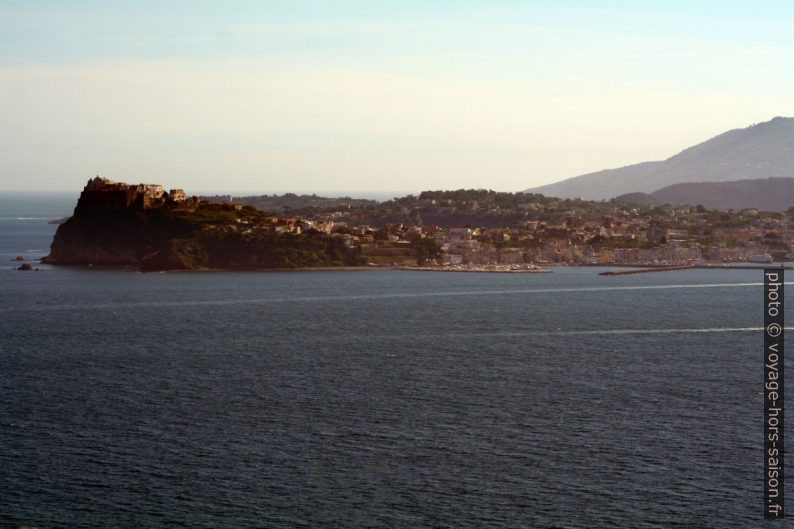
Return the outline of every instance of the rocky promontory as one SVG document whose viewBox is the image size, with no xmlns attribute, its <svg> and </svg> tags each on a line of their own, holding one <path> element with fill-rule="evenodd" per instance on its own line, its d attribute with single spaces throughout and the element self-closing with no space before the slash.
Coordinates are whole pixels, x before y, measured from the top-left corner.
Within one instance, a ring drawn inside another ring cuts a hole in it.
<svg viewBox="0 0 794 529">
<path fill-rule="evenodd" d="M 363 264 L 363 259 L 357 251 L 346 246 L 344 240 L 315 229 L 303 230 L 299 219 L 284 218 L 243 205 L 231 203 L 212 203 L 187 196 L 180 188 L 167 191 L 160 185 L 130 185 L 97 177 L 88 181 L 80 197 L 72 217 L 58 227 L 49 254 L 44 260 L 48 264 L 131 266 L 142 270 L 259 269 L 313 267 L 355 266 Z"/>
</svg>

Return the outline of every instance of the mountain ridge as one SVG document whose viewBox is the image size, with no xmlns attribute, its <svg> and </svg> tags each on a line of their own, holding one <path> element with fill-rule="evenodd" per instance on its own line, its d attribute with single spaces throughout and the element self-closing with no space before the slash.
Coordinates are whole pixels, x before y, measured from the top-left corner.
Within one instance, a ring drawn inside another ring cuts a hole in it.
<svg viewBox="0 0 794 529">
<path fill-rule="evenodd" d="M 638 192 L 651 193 L 673 184 L 701 182 L 718 182 L 770 178 L 794 177 L 794 118 L 778 116 L 769 121 L 727 131 L 701 143 L 687 148 L 664 160 L 643 162 L 618 168 L 602 170 L 570 178 L 551 184 L 528 189 L 525 191 L 564 198 L 582 198 L 592 200 L 602 200 L 629 193 Z"/>
<path fill-rule="evenodd" d="M 785 211 L 794 205 L 794 178 L 767 178 L 721 182 L 697 182 L 673 184 L 651 193 L 635 192 L 618 196 L 614 199 L 619 202 L 647 204 L 702 205 L 708 209 L 737 210 L 753 208 L 765 211 Z"/>
</svg>

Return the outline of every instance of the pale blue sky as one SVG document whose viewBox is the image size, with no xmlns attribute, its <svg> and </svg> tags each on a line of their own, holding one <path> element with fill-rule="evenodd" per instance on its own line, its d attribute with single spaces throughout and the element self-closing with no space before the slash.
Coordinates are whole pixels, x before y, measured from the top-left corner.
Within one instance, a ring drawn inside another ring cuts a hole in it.
<svg viewBox="0 0 794 529">
<path fill-rule="evenodd" d="M 191 190 L 248 191 L 418 190 L 432 188 L 486 187 L 517 190 L 608 167 L 662 158 L 726 130 L 794 113 L 794 10 L 789 2 L 696 2 L 405 2 L 28 2 L 3 1 L 0 11 L 0 189 L 75 189 L 96 172 L 117 180 L 156 182 Z"/>
</svg>

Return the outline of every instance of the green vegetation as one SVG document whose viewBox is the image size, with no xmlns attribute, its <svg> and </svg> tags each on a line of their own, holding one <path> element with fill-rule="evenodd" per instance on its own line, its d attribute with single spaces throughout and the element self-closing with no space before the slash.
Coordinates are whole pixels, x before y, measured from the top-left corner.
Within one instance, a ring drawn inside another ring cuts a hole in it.
<svg viewBox="0 0 794 529">
<path fill-rule="evenodd" d="M 415 256 L 417 265 L 422 266 L 431 260 L 435 260 L 439 258 L 441 252 L 440 248 L 432 238 L 426 237 L 416 237 L 410 242 Z"/>
<path fill-rule="evenodd" d="M 207 197 L 201 197 L 212 202 L 227 203 L 237 203 L 252 207 L 262 211 L 267 211 L 288 216 L 310 216 L 320 211 L 344 211 L 354 207 L 363 207 L 371 205 L 377 205 L 377 201 L 364 199 L 353 199 L 349 197 L 341 197 L 337 198 L 321 197 L 315 194 L 309 195 L 299 195 L 292 193 L 288 193 L 281 195 L 237 196 L 226 195 Z"/>
</svg>

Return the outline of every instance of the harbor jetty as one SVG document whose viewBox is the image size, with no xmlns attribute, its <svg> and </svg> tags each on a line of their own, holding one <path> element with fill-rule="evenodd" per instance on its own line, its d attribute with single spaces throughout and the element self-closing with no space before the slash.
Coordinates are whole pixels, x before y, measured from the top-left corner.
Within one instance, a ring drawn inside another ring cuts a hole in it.
<svg viewBox="0 0 794 529">
<path fill-rule="evenodd" d="M 656 272 L 660 272 L 695 269 L 728 270 L 763 270 L 766 268 L 778 268 L 791 271 L 794 267 L 790 266 L 771 266 L 766 267 L 762 266 L 723 264 L 698 264 L 696 265 L 668 266 L 653 266 L 620 271 L 607 271 L 599 273 L 599 275 L 606 276 L 617 276 Z"/>
<path fill-rule="evenodd" d="M 644 273 L 659 272 L 693 269 L 695 265 L 685 265 L 683 266 L 659 266 L 617 271 L 607 271 L 599 273 L 599 275 L 606 276 L 616 276 L 638 274 Z"/>
</svg>

